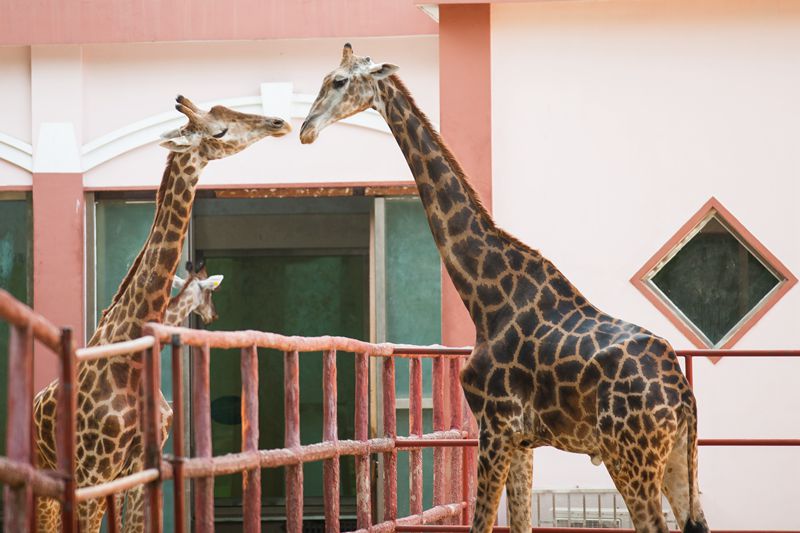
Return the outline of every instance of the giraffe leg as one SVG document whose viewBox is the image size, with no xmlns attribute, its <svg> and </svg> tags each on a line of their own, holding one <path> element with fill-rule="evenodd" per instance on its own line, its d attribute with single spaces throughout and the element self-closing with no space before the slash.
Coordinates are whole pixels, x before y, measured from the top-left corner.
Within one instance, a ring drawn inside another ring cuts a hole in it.
<svg viewBox="0 0 800 533">
<path fill-rule="evenodd" d="M 493 434 L 483 429 L 480 440 L 477 474 L 477 500 L 470 533 L 487 533 L 492 532 L 503 486 L 505 485 L 509 470 L 511 449 L 509 440 L 500 435 Z"/>
<path fill-rule="evenodd" d="M 142 486 L 138 486 L 126 492 L 127 497 L 127 501 L 123 533 L 144 532 L 144 491 Z"/>
<path fill-rule="evenodd" d="M 79 529 L 80 533 L 99 533 L 102 523 L 102 519 L 106 509 L 106 501 L 104 497 L 99 499 L 87 501 L 78 505 Z"/>
<path fill-rule="evenodd" d="M 624 499 L 637 533 L 668 533 L 669 531 L 662 509 L 661 482 L 664 470 L 663 466 L 641 466 L 625 462 L 621 459 L 617 458 L 605 463 L 617 489 Z"/>
<path fill-rule="evenodd" d="M 510 467 L 506 486 L 510 519 L 511 533 L 529 533 L 531 529 L 531 496 L 532 480 L 533 450 L 528 448 L 514 447 L 511 452 Z"/>
<path fill-rule="evenodd" d="M 679 436 L 668 458 L 662 485 L 662 489 L 669 502 L 678 524 L 685 524 L 689 516 L 689 486 L 687 456 L 687 436 L 685 430 Z"/>
<path fill-rule="evenodd" d="M 61 528 L 61 508 L 60 504 L 57 500 L 50 498 L 44 498 L 40 497 L 36 499 L 36 529 L 38 533 L 46 533 L 54 531 L 59 531 Z"/>
<path fill-rule="evenodd" d="M 664 494 L 667 498 L 678 523 L 685 532 L 705 532 L 709 531 L 703 512 L 697 497 L 693 503 L 694 510 L 690 513 L 689 504 L 690 483 L 694 483 L 694 495 L 700 494 L 696 476 L 692 482 L 689 478 L 688 464 L 689 458 L 687 446 L 688 442 L 688 435 L 686 430 L 679 435 L 667 461 L 662 487 Z M 694 517 L 690 524 L 690 516 Z"/>
</svg>

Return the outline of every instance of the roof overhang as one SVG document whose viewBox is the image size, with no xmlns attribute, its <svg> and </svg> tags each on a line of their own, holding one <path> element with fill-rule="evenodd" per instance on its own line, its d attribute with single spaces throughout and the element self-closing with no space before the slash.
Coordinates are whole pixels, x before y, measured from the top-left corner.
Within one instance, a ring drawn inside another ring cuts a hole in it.
<svg viewBox="0 0 800 533">
<path fill-rule="evenodd" d="M 192 41 L 261 40 L 267 39 L 423 35 L 438 33 L 438 26 L 411 3 L 394 0 L 317 0 L 297 1 L 275 0 L 201 0 L 190 2 L 165 2 L 160 0 L 51 0 L 33 2 L 29 0 L 6 0 L 0 3 L 0 45 L 36 45 Z"/>
</svg>

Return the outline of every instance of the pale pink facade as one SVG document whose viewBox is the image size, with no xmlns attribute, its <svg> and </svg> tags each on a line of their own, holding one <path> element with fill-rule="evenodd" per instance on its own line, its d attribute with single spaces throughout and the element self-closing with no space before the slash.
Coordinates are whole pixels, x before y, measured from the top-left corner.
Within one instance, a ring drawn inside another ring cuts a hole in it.
<svg viewBox="0 0 800 533">
<path fill-rule="evenodd" d="M 85 191 L 155 188 L 160 180 L 166 153 L 156 145 L 158 134 L 181 121 L 171 102 L 179 91 L 201 105 L 219 102 L 240 109 L 289 117 L 297 130 L 325 72 L 335 65 L 345 38 L 360 52 L 395 64 L 423 110 L 459 138 L 453 147 L 492 198 L 491 207 L 500 224 L 550 257 L 589 299 L 606 311 L 649 328 L 682 349 L 693 347 L 686 337 L 634 288 L 629 278 L 712 196 L 716 197 L 796 275 L 800 272 L 800 129 L 800 5 L 776 1 L 613 0 L 601 2 L 497 2 L 470 16 L 485 22 L 491 51 L 475 65 L 476 72 L 447 70 L 458 53 L 440 46 L 439 28 L 429 19 L 402 18 L 397 34 L 385 23 L 373 31 L 333 30 L 317 21 L 304 34 L 305 19 L 292 19 L 297 28 L 263 36 L 253 24 L 217 34 L 167 30 L 139 33 L 119 25 L 120 39 L 100 31 L 82 42 L 76 33 L 59 34 L 54 23 L 24 45 L 26 35 L 10 32 L 0 51 L 0 189 L 35 190 L 34 174 L 78 177 Z M 330 183 L 410 182 L 412 175 L 379 117 L 367 114 L 331 128 L 314 145 L 302 147 L 295 136 L 265 141 L 236 156 L 210 165 L 202 177 L 202 188 Z M 695 368 L 701 437 L 800 437 L 800 359 L 698 361 Z M 800 528 L 800 457 L 796 448 L 705 448 L 701 450 L 700 476 L 704 507 L 712 527 L 730 529 Z M 604 469 L 592 466 L 587 457 L 544 449 L 536 451 L 534 488 L 604 488 L 613 486 Z M 794 288 L 766 314 L 733 348 L 798 348 L 800 344 L 800 289 Z M 486 102 L 476 99 L 474 109 L 459 100 L 461 90 L 470 91 L 485 83 Z M 443 25 L 457 8 L 441 5 L 439 11 Z M 463 120 L 474 112 L 481 120 Z"/>
<path fill-rule="evenodd" d="M 677 349 L 694 348 L 690 341 L 632 286 L 629 278 L 713 195 L 795 274 L 800 273 L 800 214 L 796 206 L 800 192 L 800 135 L 797 127 L 800 109 L 800 5 L 780 2 L 612 1 L 495 4 L 492 8 L 492 80 L 493 206 L 496 219 L 518 237 L 543 251 L 591 301 L 609 313 L 638 323 L 669 339 Z M 695 375 L 701 437 L 795 437 L 800 434 L 800 360 L 746 359 L 696 362 Z M 796 529 L 800 524 L 798 509 L 800 462 L 797 448 L 702 448 L 700 460 L 700 480 L 705 510 L 713 529 Z M 796 348 L 800 343 L 800 290 L 793 288 L 733 348 Z M 606 473 L 583 457 L 546 449 L 536 451 L 534 486 L 562 488 L 611 485 Z"/>
</svg>

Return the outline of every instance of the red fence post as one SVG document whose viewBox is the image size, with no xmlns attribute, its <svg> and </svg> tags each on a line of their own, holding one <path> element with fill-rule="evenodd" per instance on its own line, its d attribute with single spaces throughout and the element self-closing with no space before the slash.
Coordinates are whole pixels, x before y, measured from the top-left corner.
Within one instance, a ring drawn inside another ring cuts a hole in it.
<svg viewBox="0 0 800 533">
<path fill-rule="evenodd" d="M 432 377 L 433 395 L 433 428 L 434 432 L 444 431 L 445 427 L 445 403 L 444 360 L 442 356 L 438 356 L 433 359 L 433 373 Z M 446 485 L 445 460 L 445 448 L 441 447 L 435 447 L 433 453 L 433 461 L 434 465 L 433 478 L 433 504 L 436 506 L 444 504 L 446 499 L 445 492 Z"/>
<path fill-rule="evenodd" d="M 477 461 L 477 452 L 476 448 L 467 446 L 462 449 L 463 464 L 462 469 L 462 500 L 467 504 L 462 513 L 462 524 L 467 525 L 471 524 L 473 511 L 472 501 L 476 493 Z M 462 431 L 466 432 L 469 439 L 473 439 L 477 436 L 476 425 L 473 415 L 467 403 L 468 402 L 462 402 Z"/>
<path fill-rule="evenodd" d="M 382 384 L 383 388 L 383 417 L 385 437 L 395 441 L 397 436 L 396 427 L 395 365 L 393 357 L 389 356 L 383 358 Z M 393 445 L 392 450 L 384 453 L 384 521 L 392 521 L 397 519 L 397 448 Z"/>
<path fill-rule="evenodd" d="M 420 438 L 423 433 L 422 394 L 422 366 L 420 357 L 415 357 L 410 360 L 409 369 L 409 434 L 414 437 Z M 409 491 L 409 507 L 411 515 L 423 513 L 423 465 L 421 449 L 411 449 L 409 453 L 410 484 Z"/>
<path fill-rule="evenodd" d="M 197 457 L 208 458 L 212 455 L 210 404 L 210 385 L 209 381 L 210 351 L 208 344 L 204 344 L 200 349 L 195 352 L 193 359 L 193 371 L 194 375 L 193 392 L 194 428 L 195 452 Z M 214 480 L 212 476 L 194 479 L 195 521 L 197 533 L 210 533 L 214 531 L 213 516 L 214 511 L 213 488 Z"/>
<path fill-rule="evenodd" d="M 287 351 L 284 356 L 284 382 L 285 448 L 290 449 L 296 449 L 300 447 L 299 394 L 299 355 L 297 351 Z M 299 464 L 285 466 L 286 502 L 286 533 L 301 533 L 303 525 L 303 464 Z"/>
<path fill-rule="evenodd" d="M 369 440 L 369 431 L 368 427 L 369 421 L 368 411 L 369 403 L 369 358 L 367 354 L 361 353 L 355 353 L 355 439 L 363 442 Z M 371 495 L 370 472 L 370 456 L 368 452 L 365 454 L 356 456 L 357 524 L 358 529 L 368 529 L 371 525 Z"/>
<path fill-rule="evenodd" d="M 685 361 L 686 377 L 691 387 L 693 387 L 693 358 L 690 354 L 685 356 Z"/>
<path fill-rule="evenodd" d="M 33 465 L 32 435 L 33 365 L 33 338 L 30 323 L 23 326 L 9 325 L 8 402 L 6 445 L 6 455 L 12 460 Z M 4 528 L 6 533 L 13 533 L 29 531 L 32 525 L 33 511 L 33 493 L 30 484 L 26 483 L 16 487 L 6 486 L 4 492 Z"/>
<path fill-rule="evenodd" d="M 338 439 L 337 420 L 337 381 L 336 350 L 327 350 L 323 354 L 323 441 L 336 443 Z M 340 468 L 338 452 L 334 457 L 325 460 L 323 468 L 324 502 L 326 533 L 339 533 L 340 529 L 339 516 Z"/>
<path fill-rule="evenodd" d="M 242 452 L 257 453 L 259 436 L 259 391 L 258 358 L 257 347 L 255 345 L 241 349 L 242 410 Z M 245 532 L 261 532 L 261 473 L 260 466 L 242 473 L 243 491 L 243 519 Z"/>
<path fill-rule="evenodd" d="M 106 516 L 107 527 L 108 533 L 119 533 L 120 529 L 120 516 L 118 516 L 118 509 L 116 505 L 116 496 L 123 498 L 123 494 L 116 495 L 114 494 L 108 494 L 105 498 L 107 511 Z"/>
<path fill-rule="evenodd" d="M 153 346 L 144 352 L 144 366 L 142 383 L 143 405 L 143 413 L 144 469 L 154 468 L 161 472 L 161 430 L 159 401 L 161 397 L 160 390 L 160 362 L 161 350 L 159 341 L 156 337 Z M 145 486 L 146 499 L 145 510 L 145 528 L 151 533 L 161 533 L 163 528 L 162 519 L 162 484 L 160 476 Z M 145 327 L 145 334 L 152 334 Z"/>
<path fill-rule="evenodd" d="M 76 367 L 74 354 L 72 348 L 72 328 L 61 328 L 61 368 L 60 385 L 58 390 L 57 425 L 57 454 L 58 468 L 64 480 L 64 499 L 61 508 L 62 529 L 64 533 L 70 533 L 77 530 L 77 518 L 75 496 L 76 485 L 75 480 L 76 417 L 77 392 L 74 387 L 76 378 Z"/>
<path fill-rule="evenodd" d="M 183 362 L 180 335 L 176 334 L 171 338 L 172 374 L 173 418 L 172 436 L 173 440 L 173 458 L 172 462 L 173 470 L 174 516 L 175 531 L 179 533 L 186 533 L 185 514 L 185 479 L 183 473 L 183 464 L 185 457 L 184 434 L 185 429 L 184 418 Z"/>
<path fill-rule="evenodd" d="M 460 359 L 454 358 L 449 361 L 449 390 L 450 430 L 461 430 L 462 414 L 462 401 L 463 395 L 460 380 Z M 455 503 L 461 501 L 461 492 L 458 487 L 462 483 L 463 453 L 459 453 L 459 450 L 454 449 L 450 451 L 450 477 L 448 481 L 449 493 L 449 503 Z M 454 517 L 449 522 L 456 525 L 459 521 L 458 517 Z"/>
</svg>

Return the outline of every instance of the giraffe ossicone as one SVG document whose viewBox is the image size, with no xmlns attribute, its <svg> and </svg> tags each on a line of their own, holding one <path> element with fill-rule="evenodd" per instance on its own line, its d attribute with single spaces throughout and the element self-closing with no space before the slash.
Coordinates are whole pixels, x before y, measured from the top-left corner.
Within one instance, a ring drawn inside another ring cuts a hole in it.
<svg viewBox="0 0 800 533">
<path fill-rule="evenodd" d="M 503 485 L 507 489 L 512 533 L 530 533 L 532 448 L 545 445 L 589 456 L 593 462 L 602 461 L 624 499 L 637 532 L 668 532 L 660 501 L 664 492 L 684 532 L 699 533 L 709 531 L 698 497 L 697 472 L 696 401 L 670 344 L 641 327 L 615 318 L 594 307 L 549 260 L 496 225 L 452 154 L 396 74 L 397 66 L 354 55 L 351 45 L 345 45 L 339 66 L 324 77 L 322 87 L 299 133 L 302 143 L 312 143 L 327 125 L 372 107 L 384 117 L 413 174 L 434 239 L 446 269 L 476 327 L 475 347 L 460 376 L 467 401 L 480 426 L 477 497 L 471 532 L 488 533 L 493 527 Z"/>
<path fill-rule="evenodd" d="M 153 224 L 145 243 L 101 318 L 88 346 L 131 340 L 140 336 L 144 323 L 162 321 L 169 305 L 171 288 L 187 231 L 199 176 L 208 162 L 235 154 L 267 136 L 280 137 L 291 131 L 289 123 L 283 119 L 239 112 L 217 105 L 206 111 L 199 108 L 184 96 L 177 96 L 175 108 L 189 120 L 184 125 L 163 135 L 160 145 L 169 150 L 166 167 L 156 197 L 156 209 Z M 76 458 L 76 480 L 78 487 L 103 483 L 140 470 L 142 466 L 142 437 L 139 422 L 142 360 L 140 353 L 81 363 L 78 368 L 77 384 L 78 394 Z M 34 400 L 35 434 L 39 466 L 55 470 L 55 417 L 58 379 L 38 393 Z M 85 533 L 97 533 L 107 505 L 105 499 L 82 502 L 78 508 L 79 528 Z M 37 523 L 39 531 L 58 531 L 60 519 L 57 501 L 39 497 L 37 504 Z M 126 531 L 142 531 L 144 526 L 142 489 L 131 490 L 124 526 Z M 161 394 L 159 410 L 162 416 L 162 435 L 167 435 L 173 411 Z"/>
</svg>

